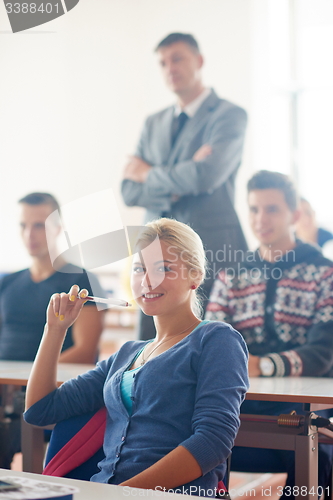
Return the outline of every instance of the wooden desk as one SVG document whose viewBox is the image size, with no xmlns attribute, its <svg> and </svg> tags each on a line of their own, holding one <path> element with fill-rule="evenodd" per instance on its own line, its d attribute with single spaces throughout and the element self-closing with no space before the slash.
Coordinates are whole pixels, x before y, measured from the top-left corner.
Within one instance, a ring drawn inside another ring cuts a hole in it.
<svg viewBox="0 0 333 500">
<path fill-rule="evenodd" d="M 73 500 L 91 500 L 95 498 L 99 500 L 123 500 L 127 497 L 132 499 L 136 497 L 140 498 L 147 498 L 173 500 L 174 497 L 177 500 L 188 500 L 189 496 L 187 495 L 168 493 L 160 491 L 146 490 L 112 485 L 71 479 L 44 476 L 37 474 L 0 469 L 0 477 L 13 476 L 22 476 L 37 480 L 46 481 L 54 483 L 58 483 L 79 488 L 79 492 L 73 496 Z"/>
<path fill-rule="evenodd" d="M 33 363 L 29 362 L 3 361 L 0 361 L 0 384 L 3 385 L 10 385 L 9 384 L 22 386 L 26 386 L 31 370 Z M 95 365 L 86 364 L 64 363 L 60 363 L 58 369 L 57 381 L 59 386 L 64 382 L 81 374 L 95 367 Z"/>
<path fill-rule="evenodd" d="M 250 388 L 245 399 L 253 400 L 309 403 L 312 409 L 318 404 L 322 410 L 324 405 L 330 408 L 333 407 L 333 382 L 331 378 L 307 377 L 275 377 L 269 378 L 260 377 L 256 378 L 250 378 Z"/>
<path fill-rule="evenodd" d="M 43 469 L 44 449 L 44 431 L 42 428 L 29 425 L 22 418 L 21 427 L 21 445 L 23 461 L 23 471 L 36 472 L 41 473 Z M 26 386 L 31 370 L 33 362 L 0 361 L 0 385 L 7 385 Z M 58 367 L 57 378 L 58 386 L 64 382 L 81 374 L 93 368 L 96 365 L 60 363 Z"/>
<path fill-rule="evenodd" d="M 240 446 L 272 449 L 291 450 L 295 451 L 295 485 L 303 489 L 302 499 L 316 499 L 316 494 L 310 492 L 317 492 L 318 484 L 318 432 L 316 427 L 309 425 L 307 418 L 304 425 L 282 426 L 272 419 L 264 416 L 262 420 L 258 422 L 258 416 L 252 416 L 241 415 L 241 426 L 234 444 Z M 289 402 L 303 403 L 305 409 L 309 412 L 333 407 L 333 380 L 328 378 L 303 377 L 263 378 L 250 378 L 250 388 L 245 399 L 264 401 Z"/>
</svg>

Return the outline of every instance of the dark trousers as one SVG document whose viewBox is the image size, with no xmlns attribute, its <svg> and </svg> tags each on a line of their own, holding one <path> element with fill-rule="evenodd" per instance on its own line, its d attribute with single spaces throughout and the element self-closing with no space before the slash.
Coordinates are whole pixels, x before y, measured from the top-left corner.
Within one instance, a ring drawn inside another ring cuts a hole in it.
<svg viewBox="0 0 333 500">
<path fill-rule="evenodd" d="M 13 410 L 10 414 L 6 413 L 0 421 L 0 468 L 10 469 L 13 458 L 15 454 L 21 451 L 21 416 L 24 410 L 25 392 L 16 388 L 13 391 L 13 386 L 2 386 L 1 395 L 1 403 L 4 408 L 9 404 Z"/>
<path fill-rule="evenodd" d="M 16 417 L 11 419 L 6 419 L 6 421 L 0 422 L 0 468 L 10 469 L 14 454 L 21 451 L 21 422 L 20 415 Z"/>
</svg>

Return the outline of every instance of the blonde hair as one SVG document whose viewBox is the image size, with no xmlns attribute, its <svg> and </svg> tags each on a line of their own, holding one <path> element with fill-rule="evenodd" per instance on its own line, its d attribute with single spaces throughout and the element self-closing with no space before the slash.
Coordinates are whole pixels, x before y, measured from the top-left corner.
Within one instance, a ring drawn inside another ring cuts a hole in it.
<svg viewBox="0 0 333 500">
<path fill-rule="evenodd" d="M 204 281 L 206 274 L 206 257 L 202 242 L 199 236 L 194 230 L 184 223 L 168 218 L 162 218 L 151 221 L 141 228 L 140 233 L 136 241 L 136 247 L 146 244 L 150 244 L 157 238 L 171 246 L 176 252 L 184 263 L 190 274 L 195 276 L 195 281 L 200 284 Z M 200 317 L 202 314 L 202 309 L 201 298 L 196 288 L 192 296 L 191 306 L 193 313 Z"/>
</svg>

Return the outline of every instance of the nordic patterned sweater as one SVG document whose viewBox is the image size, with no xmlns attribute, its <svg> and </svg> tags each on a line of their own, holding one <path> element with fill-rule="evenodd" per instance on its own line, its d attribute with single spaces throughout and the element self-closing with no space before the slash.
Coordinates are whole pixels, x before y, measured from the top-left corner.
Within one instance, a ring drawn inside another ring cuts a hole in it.
<svg viewBox="0 0 333 500">
<path fill-rule="evenodd" d="M 268 356 L 273 360 L 275 367 L 274 376 L 333 376 L 333 262 L 325 258 L 317 247 L 298 241 L 295 249 L 288 252 L 274 263 L 263 260 L 258 252 L 248 252 L 242 262 L 237 268 L 221 272 L 215 282 L 207 309 L 206 319 L 224 321 L 230 324 L 242 334 L 248 346 L 250 354 L 258 356 Z"/>
</svg>

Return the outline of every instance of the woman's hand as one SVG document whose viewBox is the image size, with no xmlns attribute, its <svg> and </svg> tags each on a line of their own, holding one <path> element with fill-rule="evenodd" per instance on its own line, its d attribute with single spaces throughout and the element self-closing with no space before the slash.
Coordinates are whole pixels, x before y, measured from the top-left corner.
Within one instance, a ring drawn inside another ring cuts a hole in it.
<svg viewBox="0 0 333 500">
<path fill-rule="evenodd" d="M 85 289 L 80 290 L 77 285 L 73 285 L 68 294 L 64 292 L 60 293 L 56 293 L 52 295 L 47 309 L 47 327 L 52 330 L 57 329 L 63 332 L 69 328 L 75 321 L 79 315 L 82 308 L 85 302 L 84 298 L 88 295 L 88 291 Z"/>
<path fill-rule="evenodd" d="M 47 321 L 44 332 L 28 382 L 26 396 L 26 410 L 28 408 L 57 388 L 57 366 L 62 346 L 67 330 L 76 320 L 85 302 L 84 298 L 89 294 L 85 288 L 80 291 L 78 285 L 73 285 L 68 294 L 64 293 L 57 293 L 52 295 L 47 310 Z"/>
</svg>

